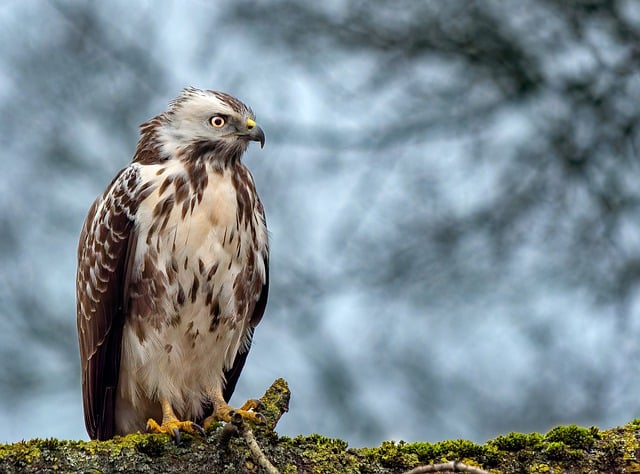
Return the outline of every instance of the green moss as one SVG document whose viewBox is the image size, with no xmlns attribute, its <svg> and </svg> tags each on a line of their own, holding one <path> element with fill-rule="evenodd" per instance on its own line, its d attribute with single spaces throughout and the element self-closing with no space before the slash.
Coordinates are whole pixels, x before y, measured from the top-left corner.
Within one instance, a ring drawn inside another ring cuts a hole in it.
<svg viewBox="0 0 640 474">
<path fill-rule="evenodd" d="M 640 418 L 624 426 L 604 431 L 572 425 L 553 428 L 546 435 L 513 433 L 501 436 L 482 445 L 465 440 L 453 440 L 430 443 L 383 442 L 379 447 L 351 449 L 345 441 L 319 435 L 299 436 L 295 438 L 279 437 L 264 424 L 253 431 L 266 457 L 285 474 L 312 473 L 349 473 L 389 474 L 406 471 L 421 465 L 456 460 L 494 472 L 589 474 L 605 472 L 621 472 L 640 473 Z M 205 439 L 184 434 L 181 446 L 175 446 L 168 435 L 135 434 L 106 441 L 60 441 L 53 439 L 38 439 L 0 446 L 0 472 L 15 473 L 68 472 L 161 472 L 182 474 L 186 472 L 253 473 L 261 472 L 242 437 L 221 440 L 222 427 L 215 427 Z M 279 378 L 262 398 L 268 423 L 276 423 L 278 417 L 287 410 L 289 392 L 285 382 Z"/>
<path fill-rule="evenodd" d="M 280 378 L 275 380 L 260 400 L 264 404 L 264 408 L 259 411 L 265 416 L 266 422 L 266 427 L 267 431 L 273 431 L 282 415 L 288 411 L 290 398 L 291 394 L 287 383 L 284 379 Z"/>
<path fill-rule="evenodd" d="M 298 436 L 292 439 L 287 437 L 282 437 L 281 440 L 288 444 L 298 447 L 305 447 L 312 446 L 330 450 L 335 453 L 343 451 L 348 447 L 348 443 L 339 439 L 330 438 L 317 434 L 313 434 L 308 436 Z"/>
<path fill-rule="evenodd" d="M 0 460 L 14 463 L 18 465 L 29 465 L 40 459 L 42 453 L 39 446 L 39 439 L 28 441 L 23 441 L 10 445 L 4 445 L 0 446 Z"/>
<path fill-rule="evenodd" d="M 303 472 L 324 473 L 332 474 L 335 473 L 356 473 L 360 472 L 358 468 L 358 460 L 352 451 L 347 450 L 348 445 L 344 440 L 330 438 L 315 434 L 308 436 L 299 436 L 293 439 L 284 437 L 280 438 L 280 442 L 284 441 L 285 445 L 294 451 L 298 453 L 301 459 L 297 469 Z"/>
<path fill-rule="evenodd" d="M 622 452 L 622 456 L 625 461 L 636 463 L 640 460 L 640 444 L 638 436 L 638 430 L 640 430 L 640 426 L 632 425 L 627 425 L 620 433 L 620 440 L 618 444 Z M 640 468 L 638 471 L 632 471 L 635 472 L 640 472 Z"/>
<path fill-rule="evenodd" d="M 381 446 L 376 448 L 363 448 L 357 451 L 370 461 L 375 462 L 386 468 L 403 469 L 408 469 L 420 464 L 436 463 L 457 460 L 469 460 L 470 464 L 479 464 L 489 467 L 497 465 L 499 454 L 497 449 L 490 445 L 482 446 L 467 440 L 452 440 L 435 443 L 418 442 L 414 443 L 396 442 L 383 442 Z"/>
<path fill-rule="evenodd" d="M 166 452 L 167 446 L 167 441 L 159 436 L 147 436 L 135 443 L 135 449 L 139 452 L 153 458 L 162 456 Z"/>
<path fill-rule="evenodd" d="M 543 451 L 547 459 L 555 461 L 565 461 L 574 459 L 578 459 L 583 455 L 579 450 L 575 450 L 570 448 L 562 442 L 553 442 L 547 443 Z"/>
<path fill-rule="evenodd" d="M 157 434 L 148 434 L 134 433 L 123 437 L 117 436 L 110 440 L 102 441 L 98 441 L 94 440 L 83 443 L 77 447 L 88 454 L 95 455 L 103 453 L 107 453 L 112 457 L 118 457 L 125 451 L 136 451 L 150 455 L 154 454 L 158 455 L 162 454 L 171 441 L 169 435 Z M 189 434 L 183 434 L 183 441 L 188 443 L 192 438 Z"/>
<path fill-rule="evenodd" d="M 218 421 L 213 421 L 205 430 L 207 434 L 208 435 L 216 431 L 220 428 L 223 427 L 223 423 Z"/>
<path fill-rule="evenodd" d="M 374 448 L 364 448 L 358 451 L 368 459 L 376 462 L 385 467 L 392 468 L 405 469 L 411 466 L 418 464 L 419 460 L 419 455 L 406 448 L 410 445 L 401 441 L 397 443 L 393 441 L 385 441 L 380 447 Z M 426 445 L 429 443 L 421 443 Z"/>
<path fill-rule="evenodd" d="M 545 436 L 545 440 L 549 442 L 560 442 L 572 448 L 576 449 L 587 450 L 591 449 L 599 436 L 597 428 L 584 428 L 573 425 L 569 425 L 567 426 L 559 426 L 552 429 Z"/>
<path fill-rule="evenodd" d="M 282 474 L 298 474 L 299 471 L 298 470 L 296 466 L 292 464 L 287 464 L 282 472 L 284 473 Z"/>
<path fill-rule="evenodd" d="M 398 443 L 398 447 L 404 451 L 408 453 L 415 454 L 420 462 L 424 462 L 430 460 L 435 459 L 436 455 L 436 445 L 432 443 L 425 442 L 405 443 L 401 441 Z"/>
<path fill-rule="evenodd" d="M 267 456 L 284 473 L 373 473 L 388 474 L 410 470 L 418 465 L 457 460 L 495 472 L 568 473 L 640 472 L 639 430 L 633 421 L 628 426 L 605 431 L 568 426 L 555 428 L 545 435 L 510 433 L 482 445 L 465 440 L 454 440 L 431 443 L 384 442 L 379 447 L 350 449 L 345 441 L 319 435 L 301 436 L 294 438 L 271 436 L 257 437 Z M 215 431 L 206 439 L 185 435 L 183 445 L 176 447 L 166 435 L 135 434 L 103 442 L 93 441 L 58 441 L 54 439 L 35 440 L 7 445 L 0 445 L 0 472 L 39 472 L 43 470 L 65 472 L 80 470 L 87 472 L 129 471 L 134 472 L 192 472 L 195 465 L 200 470 L 224 473 L 252 473 L 260 471 L 241 438 L 233 438 L 225 448 L 218 445 L 220 431 Z"/>
<path fill-rule="evenodd" d="M 540 449 L 544 441 L 544 437 L 537 433 L 524 434 L 522 433 L 516 433 L 512 432 L 507 435 L 499 436 L 488 443 L 490 445 L 501 451 L 514 452 L 525 450 L 532 450 Z"/>
<path fill-rule="evenodd" d="M 535 463 L 530 466 L 529 473 L 532 474 L 536 474 L 549 473 L 553 472 L 555 474 L 559 474 L 559 472 L 558 472 L 546 463 Z"/>
<path fill-rule="evenodd" d="M 636 418 L 629 423 L 626 426 L 632 429 L 638 430 L 639 428 L 640 430 L 640 418 Z"/>
<path fill-rule="evenodd" d="M 465 458 L 471 458 L 479 460 L 482 464 L 493 465 L 496 463 L 497 450 L 490 445 L 482 446 L 467 440 L 456 440 L 454 441 L 442 441 L 434 445 L 434 455 L 436 459 L 443 461 L 459 460 Z"/>
</svg>

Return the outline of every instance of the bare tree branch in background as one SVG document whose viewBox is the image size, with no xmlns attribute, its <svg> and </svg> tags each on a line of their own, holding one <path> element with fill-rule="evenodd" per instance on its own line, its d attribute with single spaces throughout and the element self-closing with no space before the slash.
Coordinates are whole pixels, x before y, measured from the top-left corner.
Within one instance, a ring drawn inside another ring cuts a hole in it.
<svg viewBox="0 0 640 474">
<path fill-rule="evenodd" d="M 62 307 L 44 299 L 34 291 L 49 277 L 73 280 L 72 275 L 57 275 L 51 264 L 40 257 L 37 268 L 23 257 L 38 252 L 54 256 L 61 247 L 61 239 L 67 242 L 77 240 L 77 222 L 72 220 L 79 208 L 86 210 L 88 201 L 82 191 L 96 183 L 104 184 L 105 175 L 126 164 L 127 156 L 135 144 L 139 115 L 162 84 L 165 73 L 154 61 L 138 38 L 128 38 L 122 34 L 118 26 L 107 19 L 106 10 L 93 6 L 59 2 L 40 6 L 48 10 L 45 36 L 27 28 L 18 18 L 2 31 L 3 42 L 15 46 L 4 59 L 7 77 L 21 92 L 2 103 L 1 111 L 5 148 L 11 150 L 16 172 L 14 179 L 24 183 L 19 194 L 14 195 L 9 206 L 3 209 L 0 254 L 4 266 L 13 270 L 0 273 L 0 301 L 7 316 L 1 324 L 2 331 L 38 346 L 38 351 L 15 350 L 13 344 L 0 347 L 0 358 L 15 362 L 0 366 L 0 384 L 3 400 L 23 399 L 26 392 L 37 393 L 47 386 L 47 380 L 66 379 L 65 387 L 77 381 L 77 341 L 72 328 L 73 300 Z M 47 187 L 32 184 L 43 180 L 70 191 L 64 198 Z M 40 366 L 43 359 L 57 360 L 59 365 L 39 373 L 27 368 Z M 35 24 L 44 18 L 24 4 L 27 18 Z M 41 229 L 67 229 L 60 236 Z M 43 234 L 51 236 L 46 242 L 34 240 Z M 15 38 L 21 38 L 23 44 L 17 44 Z"/>
<path fill-rule="evenodd" d="M 446 207 L 437 215 L 417 215 L 412 212 L 394 218 L 389 242 L 367 242 L 361 247 L 367 253 L 372 245 L 385 246 L 392 251 L 370 260 L 370 267 L 357 269 L 359 274 L 377 277 L 369 282 L 396 292 L 399 286 L 387 284 L 392 279 L 412 280 L 418 268 L 424 267 L 423 257 L 446 256 L 445 266 L 451 266 L 450 251 L 467 239 L 482 236 L 494 248 L 494 257 L 507 258 L 530 238 L 551 237 L 555 252 L 566 256 L 575 284 L 586 284 L 603 298 L 620 301 L 636 288 L 638 254 L 624 242 L 623 227 L 633 223 L 638 203 L 638 190 L 629 176 L 635 176 L 638 164 L 636 152 L 640 112 L 631 105 L 638 102 L 639 28 L 621 11 L 626 2 L 526 2 L 513 5 L 494 2 L 348 2 L 337 13 L 326 6 L 276 1 L 251 8 L 239 1 L 235 11 L 251 19 L 266 38 L 305 55 L 316 47 L 331 51 L 367 55 L 376 63 L 371 70 L 364 69 L 365 86 L 359 94 L 382 101 L 385 93 L 392 95 L 383 118 L 367 117 L 368 133 L 360 135 L 363 149 L 392 149 L 411 141 L 413 159 L 422 160 L 420 142 L 443 132 L 470 141 L 465 166 L 472 170 L 481 162 L 502 168 L 490 199 L 479 200 L 472 209 L 461 213 Z M 496 127 L 506 127 L 519 115 L 532 122 L 525 136 L 513 143 L 490 143 Z M 405 173 L 407 207 L 434 198 L 420 175 Z M 394 264 L 400 255 L 426 242 L 431 244 L 417 253 L 411 264 Z M 529 227 L 546 230 L 545 234 L 521 235 Z M 339 241 L 350 229 L 340 227 L 336 233 Z M 331 90 L 338 81 L 326 81 L 326 87 Z M 407 243 L 397 245 L 399 232 Z M 357 198 L 367 188 L 358 188 Z"/>
<path fill-rule="evenodd" d="M 339 278 L 314 273 L 314 267 L 308 264 L 301 280 L 314 280 L 329 295 L 347 284 L 368 295 L 379 309 L 398 301 L 413 307 L 415 318 L 392 323 L 422 326 L 425 312 L 493 293 L 499 282 L 528 275 L 547 286 L 588 292 L 597 308 L 615 308 L 621 329 L 626 327 L 640 278 L 638 157 L 640 84 L 640 26 L 637 6 L 621 1 L 472 2 L 366 1 L 325 4 L 277 0 L 264 3 L 236 2 L 233 18 L 242 18 L 271 48 L 284 48 L 293 59 L 317 78 L 322 93 L 360 119 L 361 129 L 341 130 L 342 124 L 318 120 L 317 129 L 335 128 L 331 142 L 363 158 L 348 165 L 360 171 L 348 201 L 362 218 L 354 220 L 354 212 L 337 215 L 328 234 L 335 236 L 329 254 L 343 260 L 348 271 Z M 529 413 L 550 423 L 567 415 L 566 407 L 558 407 L 555 388 L 574 378 L 576 392 L 589 395 L 575 416 L 594 419 L 605 411 L 608 373 L 586 361 L 575 360 L 571 369 L 533 376 L 550 378 L 521 394 L 520 407 L 510 414 L 499 408 L 491 415 L 494 394 L 471 394 L 500 430 Z M 447 374 L 450 387 L 441 390 L 433 378 L 442 368 L 431 366 L 421 349 L 384 347 L 385 337 L 370 344 L 382 368 L 397 370 L 425 411 L 439 407 L 457 390 L 474 391 L 468 380 Z M 522 335 L 537 349 L 536 367 L 557 367 L 558 353 L 548 348 L 559 344 L 524 306 L 526 283 L 511 289 Z M 369 321 L 388 338 L 392 315 L 381 309 Z M 352 60 L 356 79 L 334 75 L 328 65 Z M 434 155 L 432 142 L 448 142 L 452 156 Z M 456 162 L 459 176 L 442 174 L 439 161 Z M 627 346 L 621 357 L 632 365 L 639 352 Z M 466 324 L 460 315 L 450 312 L 451 324 Z M 475 187 L 475 194 L 461 199 L 460 191 Z"/>
</svg>

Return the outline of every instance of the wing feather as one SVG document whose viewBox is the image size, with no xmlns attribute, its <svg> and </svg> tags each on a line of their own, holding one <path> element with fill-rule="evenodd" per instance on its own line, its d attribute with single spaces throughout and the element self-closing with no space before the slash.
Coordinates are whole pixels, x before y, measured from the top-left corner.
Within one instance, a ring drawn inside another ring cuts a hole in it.
<svg viewBox="0 0 640 474">
<path fill-rule="evenodd" d="M 226 383 L 223 392 L 224 401 L 229 401 L 235 389 L 236 385 L 245 363 L 251 346 L 254 330 L 261 320 L 267 304 L 269 284 L 269 275 L 268 258 L 265 258 L 265 282 L 262 286 L 260 295 L 253 311 L 249 327 L 247 330 L 246 339 L 247 343 L 242 346 L 236 356 L 232 367 L 224 372 Z"/>
<path fill-rule="evenodd" d="M 136 244 L 135 215 L 139 203 L 145 196 L 139 185 L 139 174 L 137 165 L 128 167 L 118 173 L 105 192 L 91 206 L 81 233 L 78 250 L 78 266 L 76 278 L 77 320 L 82 371 L 82 386 L 86 429 L 92 439 L 108 439 L 114 436 L 115 397 L 119 373 L 122 330 L 127 308 L 128 281 Z"/>
</svg>

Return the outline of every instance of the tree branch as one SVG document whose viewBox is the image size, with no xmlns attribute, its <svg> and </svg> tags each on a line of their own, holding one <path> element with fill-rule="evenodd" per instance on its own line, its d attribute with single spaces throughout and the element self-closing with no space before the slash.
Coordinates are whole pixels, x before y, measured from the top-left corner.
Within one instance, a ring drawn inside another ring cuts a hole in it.
<svg viewBox="0 0 640 474">
<path fill-rule="evenodd" d="M 451 462 L 419 466 L 405 473 L 406 474 L 419 474 L 441 472 L 466 472 L 474 474 L 490 474 L 489 472 L 479 468 L 468 465 L 458 461 L 449 461 Z"/>
<path fill-rule="evenodd" d="M 253 433 L 249 427 L 244 421 L 241 415 L 236 413 L 232 420 L 233 425 L 237 428 L 239 433 L 247 444 L 256 462 L 265 469 L 268 474 L 281 474 L 271 463 L 265 455 L 257 442 Z"/>
<path fill-rule="evenodd" d="M 0 446 L 0 472 L 15 473 L 70 472 L 164 472 L 170 474 L 183 474 L 187 472 L 234 472 L 242 474 L 324 472 L 375 472 L 381 474 L 416 474 L 440 472 L 463 472 L 477 474 L 492 472 L 557 472 L 581 474 L 594 474 L 604 472 L 632 472 L 640 461 L 640 418 L 623 427 L 602 431 L 596 428 L 582 428 L 574 425 L 557 427 L 544 434 L 509 433 L 481 445 L 464 440 L 449 440 L 436 443 L 419 442 L 411 443 L 388 441 L 375 448 L 349 448 L 347 442 L 315 434 L 291 438 L 278 436 L 273 430 L 282 414 L 287 411 L 290 393 L 285 380 L 277 379 L 261 399 L 265 409 L 260 409 L 267 423 L 249 427 L 241 418 L 225 425 L 218 424 L 209 430 L 205 439 L 185 433 L 180 445 L 176 446 L 168 435 L 139 433 L 104 441 L 60 441 L 53 439 L 37 439 Z"/>
</svg>

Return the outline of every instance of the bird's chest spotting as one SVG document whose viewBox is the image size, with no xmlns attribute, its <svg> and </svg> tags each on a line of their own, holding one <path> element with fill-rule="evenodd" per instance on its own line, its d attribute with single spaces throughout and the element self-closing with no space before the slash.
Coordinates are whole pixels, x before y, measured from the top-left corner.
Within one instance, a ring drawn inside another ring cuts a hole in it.
<svg viewBox="0 0 640 474">
<path fill-rule="evenodd" d="M 193 328 L 192 321 L 201 326 L 208 324 L 210 332 L 223 320 L 244 321 L 256 303 L 249 296 L 252 290 L 264 283 L 266 276 L 264 262 L 267 251 L 267 237 L 263 213 L 250 177 L 244 182 L 228 170 L 222 172 L 211 171 L 197 177 L 197 182 L 181 169 L 149 170 L 155 177 L 155 190 L 142 204 L 138 214 L 139 234 L 135 263 L 139 280 L 154 298 L 148 303 L 158 319 L 156 327 L 165 323 Z M 131 296 L 145 300 L 145 294 Z M 153 280 L 145 285 L 144 279 Z"/>
</svg>

